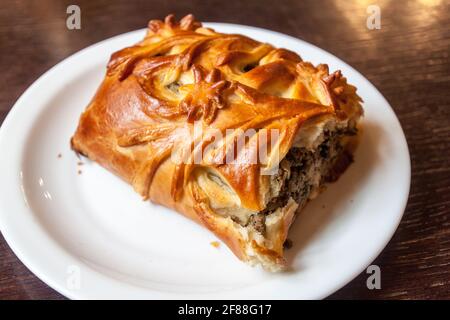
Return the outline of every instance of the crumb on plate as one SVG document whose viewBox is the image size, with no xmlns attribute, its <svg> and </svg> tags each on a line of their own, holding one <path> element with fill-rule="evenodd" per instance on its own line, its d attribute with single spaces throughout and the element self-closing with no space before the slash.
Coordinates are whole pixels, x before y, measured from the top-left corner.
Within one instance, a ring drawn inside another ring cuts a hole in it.
<svg viewBox="0 0 450 320">
<path fill-rule="evenodd" d="M 210 243 L 213 247 L 218 248 L 219 248 L 220 244 L 218 241 L 213 241 Z"/>
</svg>

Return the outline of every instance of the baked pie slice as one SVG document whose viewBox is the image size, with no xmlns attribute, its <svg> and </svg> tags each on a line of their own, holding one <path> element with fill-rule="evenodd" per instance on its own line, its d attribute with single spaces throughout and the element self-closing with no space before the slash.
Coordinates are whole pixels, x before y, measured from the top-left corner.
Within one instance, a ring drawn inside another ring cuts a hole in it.
<svg viewBox="0 0 450 320">
<path fill-rule="evenodd" d="M 145 38 L 137 44 L 114 53 L 110 59 L 105 77 L 92 100 L 83 113 L 71 142 L 73 150 L 97 162 L 129 183 L 143 198 L 173 209 L 205 226 L 226 243 L 239 259 L 251 264 L 260 264 L 268 271 L 277 271 L 286 267 L 283 251 L 289 228 L 298 212 L 323 189 L 324 183 L 336 180 L 351 161 L 358 121 L 363 112 L 355 87 L 348 84 L 340 71 L 330 72 L 325 64 L 315 66 L 302 60 L 298 54 L 236 34 L 223 34 L 204 27 L 191 14 L 177 22 L 172 14 L 163 21 L 150 20 Z"/>
</svg>

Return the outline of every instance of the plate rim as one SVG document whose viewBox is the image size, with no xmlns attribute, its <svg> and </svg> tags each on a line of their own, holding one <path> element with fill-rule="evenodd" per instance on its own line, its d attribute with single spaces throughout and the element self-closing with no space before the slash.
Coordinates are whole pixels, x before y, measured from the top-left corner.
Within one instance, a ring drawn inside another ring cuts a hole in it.
<svg viewBox="0 0 450 320">
<path fill-rule="evenodd" d="M 322 294 L 316 295 L 311 299 L 322 299 L 335 292 L 344 286 L 362 272 L 381 253 L 392 238 L 399 225 L 405 211 L 409 196 L 411 180 L 411 160 L 406 137 L 399 121 L 393 109 L 388 101 L 372 83 L 358 71 L 340 58 L 329 52 L 303 40 L 279 32 L 257 27 L 238 24 L 208 22 L 204 25 L 219 29 L 223 27 L 241 28 L 244 33 L 249 30 L 267 33 L 279 38 L 287 38 L 311 47 L 325 55 L 333 57 L 367 82 L 378 95 L 382 98 L 400 127 L 401 139 L 405 147 L 407 159 L 406 168 L 408 172 L 405 183 L 407 186 L 402 199 L 398 199 L 401 208 L 401 214 L 399 213 L 395 222 L 391 226 L 390 232 L 384 236 L 384 241 L 380 242 L 377 250 L 373 252 L 365 265 L 360 267 L 358 272 L 353 272 L 346 277 L 339 278 L 342 281 L 335 281 L 334 286 Z M 96 294 L 79 294 L 83 291 L 73 291 L 62 285 L 61 279 L 57 280 L 40 267 L 27 251 L 24 241 L 18 241 L 19 236 L 10 232 L 10 226 L 8 226 L 8 215 L 5 211 L 5 192 L 0 192 L 0 230 L 5 240 L 13 252 L 30 271 L 54 290 L 71 299 L 78 299 L 95 298 Z M 59 62 L 41 75 L 38 79 L 33 82 L 16 101 L 4 120 L 0 130 L 0 146 L 4 145 L 9 132 L 13 129 L 14 123 L 23 111 L 20 107 L 21 103 L 32 94 L 34 90 L 45 83 L 50 76 L 70 64 L 72 60 L 100 46 L 117 38 L 145 31 L 145 28 L 133 31 L 126 32 L 95 43 L 82 49 Z M 47 234 L 46 244 L 60 255 L 67 261 L 78 261 Z M 91 274 L 97 281 L 127 286 L 122 282 L 107 276 L 89 266 Z M 178 298 L 187 298 L 184 294 L 163 293 L 159 294 L 153 289 L 144 289 L 153 299 Z M 29 215 L 33 209 L 18 204 L 18 210 L 27 210 Z M 18 144 L 18 155 L 23 154 L 23 145 Z M 29 131 L 25 130 L 22 138 L 26 138 Z M 6 170 L 4 164 L 0 169 L 2 173 Z M 31 117 L 30 126 L 37 117 Z M 41 108 L 34 108 L 33 112 L 37 113 Z M 137 287 L 126 284 L 135 290 Z M 20 169 L 21 163 L 15 163 Z M 287 299 L 296 299 L 292 295 Z M 192 294 L 191 298 L 195 298 L 196 294 Z M 37 226 L 36 232 L 41 227 Z"/>
</svg>

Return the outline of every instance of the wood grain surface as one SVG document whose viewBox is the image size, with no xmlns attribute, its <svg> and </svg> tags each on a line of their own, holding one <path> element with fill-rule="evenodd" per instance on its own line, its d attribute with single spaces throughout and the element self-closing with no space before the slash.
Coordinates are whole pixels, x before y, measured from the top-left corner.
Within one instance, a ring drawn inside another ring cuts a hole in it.
<svg viewBox="0 0 450 320">
<path fill-rule="evenodd" d="M 112 36 L 144 27 L 150 18 L 162 18 L 169 13 L 174 13 L 179 17 L 191 12 L 202 21 L 228 22 L 261 27 L 285 33 L 312 43 L 336 55 L 357 69 L 376 85 L 391 104 L 400 120 L 408 141 L 412 164 L 412 182 L 409 200 L 404 217 L 392 240 L 374 263 L 381 267 L 382 285 L 381 290 L 368 290 L 366 286 L 367 273 L 363 273 L 329 298 L 338 299 L 450 299 L 450 158 L 450 2 L 445 0 L 398 1 L 391 0 L 353 1 L 330 0 L 318 1 L 264 1 L 260 0 L 158 1 L 117 1 L 3 0 L 0 9 L 0 67 L 1 71 L 0 118 L 1 123 L 18 97 L 45 71 L 68 56 L 85 47 Z M 23 265 L 0 235 L 0 299 L 65 299 L 35 276 Z M 66 25 L 66 7 L 75 3 L 81 7 L 81 30 L 67 30 Z M 370 3 L 381 7 L 381 29 L 370 30 L 366 27 L 367 7 Z"/>
</svg>

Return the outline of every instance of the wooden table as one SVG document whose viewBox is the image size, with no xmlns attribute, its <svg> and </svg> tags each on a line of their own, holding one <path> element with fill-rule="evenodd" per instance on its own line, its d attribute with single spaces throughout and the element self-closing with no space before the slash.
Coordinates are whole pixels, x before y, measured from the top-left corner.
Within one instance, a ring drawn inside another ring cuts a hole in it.
<svg viewBox="0 0 450 320">
<path fill-rule="evenodd" d="M 0 9 L 0 67 L 1 73 L 0 118 L 2 122 L 16 100 L 30 84 L 49 68 L 73 53 L 89 45 L 112 36 L 144 27 L 150 18 L 161 18 L 172 12 L 180 16 L 192 12 L 199 20 L 245 24 L 270 29 L 294 36 L 314 44 L 338 56 L 357 69 L 376 85 L 392 105 L 404 129 L 410 149 L 412 164 L 412 182 L 409 200 L 404 217 L 393 239 L 374 263 L 382 268 L 382 290 L 368 290 L 366 286 L 367 274 L 363 273 L 329 298 L 408 299 L 450 299 L 450 162 L 449 158 L 450 136 L 450 2 L 445 0 L 398 1 L 343 1 L 339 0 L 319 1 L 264 1 L 260 0 L 158 1 L 63 1 L 59 0 L 17 1 L 3 0 Z M 0 299 L 63 299 L 61 295 L 51 289 L 30 272 L 16 257 L 0 235 Z M 74 3 L 81 7 L 81 30 L 67 30 L 66 25 L 66 7 Z M 369 30 L 366 26 L 367 6 L 374 3 L 380 6 L 381 12 L 381 29 Z"/>
</svg>

